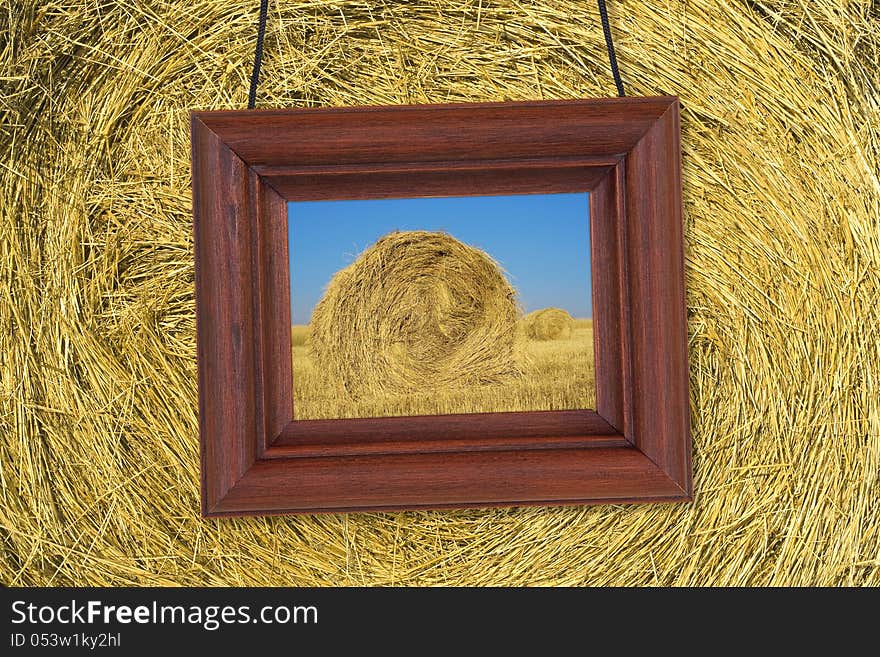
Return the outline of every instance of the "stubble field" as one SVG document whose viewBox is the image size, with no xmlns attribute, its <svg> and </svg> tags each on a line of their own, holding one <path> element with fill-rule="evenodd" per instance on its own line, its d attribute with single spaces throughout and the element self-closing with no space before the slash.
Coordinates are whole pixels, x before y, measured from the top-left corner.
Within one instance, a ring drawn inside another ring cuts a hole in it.
<svg viewBox="0 0 880 657">
<path fill-rule="evenodd" d="M 595 408 L 595 381 L 592 319 L 577 319 L 571 337 L 567 339 L 542 341 L 524 341 L 521 362 L 522 375 L 505 383 L 491 386 L 471 386 L 419 394 L 389 395 L 351 399 L 323 377 L 310 356 L 308 344 L 308 325 L 292 326 L 292 347 L 294 420 L 328 419 L 516 411 L 578 409 Z"/>
</svg>

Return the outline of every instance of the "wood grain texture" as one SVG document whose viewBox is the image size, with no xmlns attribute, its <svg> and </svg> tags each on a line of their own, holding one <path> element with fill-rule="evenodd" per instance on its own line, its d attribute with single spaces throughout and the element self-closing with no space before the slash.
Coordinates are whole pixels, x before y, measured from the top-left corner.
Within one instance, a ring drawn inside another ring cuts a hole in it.
<svg viewBox="0 0 880 657">
<path fill-rule="evenodd" d="M 361 163 L 381 163 L 447 161 L 516 158 L 554 158 L 619 155 L 628 152 L 666 110 L 673 99 L 669 97 L 648 98 L 600 99 L 506 103 L 423 105 L 411 106 L 204 112 L 198 116 L 210 129 L 223 136 L 223 141 L 250 166 L 342 166 Z"/>
<path fill-rule="evenodd" d="M 405 453 L 526 449 L 554 447 L 627 446 L 628 442 L 595 411 L 587 410 L 517 412 L 408 417 L 396 417 L 332 420 L 302 420 L 289 423 L 265 454 L 265 458 L 307 456 Z"/>
<path fill-rule="evenodd" d="M 675 98 L 654 98 L 413 107 L 194 113 L 192 119 L 193 180 L 203 515 L 223 515 L 384 509 L 644 501 L 684 501 L 691 495 L 678 106 Z M 293 198 L 370 198 L 590 190 L 597 372 L 597 410 L 293 422 L 292 417 L 286 200 Z"/>
<path fill-rule="evenodd" d="M 250 179 L 247 166 L 194 116 L 191 123 L 192 139 L 195 270 L 199 375 L 199 413 L 202 467 L 203 512 L 213 509 L 255 461 L 259 430 L 256 402 L 260 394 L 255 375 L 255 356 L 256 326 L 254 321 L 252 229 L 255 212 L 249 187 Z"/>
<path fill-rule="evenodd" d="M 368 168 L 340 173 L 293 173 L 269 169 L 264 180 L 290 201 L 435 197 L 448 196 L 495 195 L 522 193 L 526 189 L 535 194 L 588 192 L 608 173 L 609 166 L 560 166 L 545 162 L 543 167 L 492 166 L 484 169 L 458 168 L 439 170 L 418 168 L 387 171 L 372 171 Z"/>
<path fill-rule="evenodd" d="M 626 256 L 622 239 L 626 216 L 620 204 L 621 178 L 622 165 L 612 169 L 590 193 L 590 232 L 595 371 L 596 375 L 596 411 L 618 432 L 627 435 L 625 423 L 627 391 L 629 382 L 628 341 L 628 294 L 626 284 Z"/>
<path fill-rule="evenodd" d="M 279 509 L 279 500 L 284 500 L 286 510 L 296 512 L 439 507 L 449 507 L 465 504 L 485 506 L 536 503 L 554 504 L 596 498 L 604 501 L 633 500 L 644 496 L 653 499 L 680 500 L 682 489 L 636 447 L 552 449 L 508 451 L 378 455 L 258 460 L 214 510 L 213 514 L 260 513 Z"/>
<path fill-rule="evenodd" d="M 257 368 L 264 392 L 264 428 L 258 444 L 265 448 L 270 440 L 281 432 L 293 416 L 292 388 L 290 287 L 287 218 L 287 201 L 251 169 L 251 188 L 255 196 L 254 205 L 257 209 L 254 225 L 255 249 L 259 268 L 256 291 L 261 342 L 259 346 Z"/>
<path fill-rule="evenodd" d="M 671 476 L 689 497 L 692 493 L 684 264 L 679 133 L 679 108 L 676 100 L 626 158 L 625 191 L 630 321 L 630 343 L 632 375 L 632 439 L 634 444 Z"/>
</svg>

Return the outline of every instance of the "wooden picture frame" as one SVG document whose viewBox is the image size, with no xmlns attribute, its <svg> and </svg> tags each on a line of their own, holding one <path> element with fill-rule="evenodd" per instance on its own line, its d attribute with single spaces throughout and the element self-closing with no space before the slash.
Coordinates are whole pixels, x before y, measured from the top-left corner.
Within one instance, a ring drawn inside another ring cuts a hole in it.
<svg viewBox="0 0 880 657">
<path fill-rule="evenodd" d="M 689 501 L 692 495 L 681 194 L 679 102 L 673 97 L 322 109 L 193 112 L 191 117 L 202 492 L 204 516 L 497 506 Z M 597 409 L 588 410 L 332 420 L 293 421 L 290 320 L 289 298 L 287 200 L 297 200 L 572 192 L 590 191 Z"/>
</svg>

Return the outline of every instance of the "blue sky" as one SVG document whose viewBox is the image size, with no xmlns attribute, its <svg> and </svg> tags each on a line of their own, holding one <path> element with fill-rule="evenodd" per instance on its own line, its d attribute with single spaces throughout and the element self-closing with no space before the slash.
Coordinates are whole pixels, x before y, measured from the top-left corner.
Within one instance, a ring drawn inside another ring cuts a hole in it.
<svg viewBox="0 0 880 657">
<path fill-rule="evenodd" d="M 288 204 L 292 320 L 295 325 L 308 323 L 313 309 L 335 272 L 353 262 L 357 255 L 383 235 L 395 230 L 420 230 L 445 231 L 461 241 L 486 251 L 504 268 L 510 281 L 519 292 L 520 300 L 526 312 L 550 306 L 566 309 L 573 317 L 592 317 L 590 278 L 588 193 L 569 194 L 458 197 L 380 200 L 292 202 Z"/>
</svg>

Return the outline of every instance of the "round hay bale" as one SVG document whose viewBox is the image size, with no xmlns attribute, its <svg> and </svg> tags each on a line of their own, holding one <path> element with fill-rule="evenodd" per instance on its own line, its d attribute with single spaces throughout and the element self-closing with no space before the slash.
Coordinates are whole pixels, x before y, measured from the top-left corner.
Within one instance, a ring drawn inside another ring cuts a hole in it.
<svg viewBox="0 0 880 657">
<path fill-rule="evenodd" d="M 558 340 L 570 338 L 573 330 L 573 318 L 564 310 L 552 307 L 535 311 L 527 315 L 523 320 L 524 329 L 527 337 L 532 340 Z"/>
<path fill-rule="evenodd" d="M 416 392 L 479 384 L 495 384 L 517 375 L 517 324 L 522 314 L 514 290 L 497 263 L 488 254 L 441 232 L 407 231 L 387 234 L 366 250 L 353 263 L 334 276 L 312 314 L 310 344 L 317 365 L 330 380 L 342 386 L 351 396 L 380 393 Z"/>
</svg>

